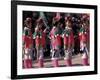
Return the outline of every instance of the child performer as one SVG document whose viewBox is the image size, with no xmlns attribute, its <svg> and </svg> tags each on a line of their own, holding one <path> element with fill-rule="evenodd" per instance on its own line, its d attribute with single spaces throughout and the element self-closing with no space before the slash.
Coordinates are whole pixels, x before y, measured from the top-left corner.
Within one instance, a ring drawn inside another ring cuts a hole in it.
<svg viewBox="0 0 100 80">
<path fill-rule="evenodd" d="M 88 55 L 87 42 L 87 32 L 86 27 L 87 27 L 85 23 L 83 23 L 81 28 L 80 29 L 79 33 L 80 43 L 80 52 L 81 50 L 83 54 L 82 59 L 82 64 L 84 65 L 88 65 Z"/>
<path fill-rule="evenodd" d="M 57 61 L 55 57 L 54 59 L 54 56 L 56 52 L 55 47 L 56 43 L 55 36 L 56 26 L 53 26 L 50 33 L 51 44 L 52 50 L 51 48 L 52 56 L 52 62 L 54 67 L 57 67 L 58 65 L 58 61 Z"/>
<path fill-rule="evenodd" d="M 32 25 L 31 18 L 26 18 L 25 23 L 26 27 L 25 25 L 24 30 L 23 40 L 24 46 L 24 52 L 23 56 L 24 58 L 23 63 L 23 67 L 26 68 L 32 68 L 32 48 L 33 42 L 31 29 Z"/>
<path fill-rule="evenodd" d="M 62 31 L 60 27 L 61 26 L 59 21 L 58 20 L 57 27 L 57 28 L 55 32 L 55 39 L 56 43 L 55 46 L 56 52 L 56 56 L 57 58 L 61 56 L 60 55 L 62 44 Z"/>
<path fill-rule="evenodd" d="M 43 48 L 45 44 L 45 42 L 42 42 L 44 38 L 44 37 L 41 27 L 42 27 L 42 23 L 43 23 L 42 19 L 39 18 L 37 21 L 37 25 L 35 29 L 35 31 L 33 35 L 34 40 L 35 38 L 35 42 L 37 53 L 37 58 L 39 66 L 39 67 L 43 67 L 44 66 L 43 61 Z"/>
<path fill-rule="evenodd" d="M 65 58 L 64 57 L 65 61 L 66 66 L 71 66 L 72 64 L 72 54 L 74 47 L 74 37 L 73 33 L 71 20 L 65 20 L 65 24 L 66 26 L 62 36 L 63 38 L 64 46 Z"/>
<path fill-rule="evenodd" d="M 54 17 L 56 18 L 53 18 L 53 26 L 50 33 L 50 36 L 52 49 L 51 52 L 52 50 L 52 62 L 54 67 L 58 67 L 58 54 L 61 43 L 60 36 L 57 26 L 58 22 L 58 18 Z M 59 42 L 59 40 L 60 40 L 60 41 Z"/>
</svg>

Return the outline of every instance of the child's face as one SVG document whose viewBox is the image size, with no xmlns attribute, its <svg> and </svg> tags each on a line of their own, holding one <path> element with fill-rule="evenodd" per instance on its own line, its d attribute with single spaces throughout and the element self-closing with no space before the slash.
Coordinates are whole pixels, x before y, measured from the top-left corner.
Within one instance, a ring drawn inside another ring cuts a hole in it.
<svg viewBox="0 0 100 80">
<path fill-rule="evenodd" d="M 66 22 L 66 26 L 71 27 L 71 23 L 72 22 L 68 21 Z"/>
<path fill-rule="evenodd" d="M 86 30 L 87 27 L 86 23 L 83 23 L 83 26 Z"/>
<path fill-rule="evenodd" d="M 32 22 L 31 18 L 26 18 L 25 23 L 28 28 L 31 28 L 32 26 Z"/>
<path fill-rule="evenodd" d="M 32 25 L 31 21 L 28 25 L 29 29 L 30 27 L 31 29 Z"/>
</svg>

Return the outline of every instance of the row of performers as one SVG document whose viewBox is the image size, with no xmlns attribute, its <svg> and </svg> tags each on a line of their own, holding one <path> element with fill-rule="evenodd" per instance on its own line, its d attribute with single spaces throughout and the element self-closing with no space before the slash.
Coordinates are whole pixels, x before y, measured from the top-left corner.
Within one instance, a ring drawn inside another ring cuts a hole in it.
<svg viewBox="0 0 100 80">
<path fill-rule="evenodd" d="M 46 36 L 47 38 L 46 31 L 47 29 L 42 30 L 41 27 L 41 25 L 37 24 L 36 29 L 35 27 L 35 31 L 32 35 L 31 29 L 32 25 L 31 20 L 30 18 L 26 18 L 26 27 L 24 27 L 23 42 L 23 67 L 26 68 L 32 68 L 33 64 L 32 66 L 32 54 L 33 44 L 35 44 L 36 51 L 37 55 L 37 59 L 39 66 L 39 67 L 43 67 L 44 65 L 43 66 L 44 60 L 43 62 L 44 58 L 44 50 L 46 46 Z M 54 25 L 51 30 L 50 33 L 50 35 L 48 36 L 50 40 L 50 43 L 52 47 L 51 48 L 52 57 L 51 59 L 54 67 L 55 67 L 59 66 L 58 61 L 58 60 L 60 56 L 60 52 L 62 44 L 61 38 L 62 40 L 63 38 L 63 43 L 65 58 L 64 56 L 65 63 L 67 66 L 71 66 L 72 64 L 72 53 L 74 49 L 74 38 L 73 31 L 71 25 L 72 24 L 70 20 L 66 20 L 65 28 L 61 34 L 61 31 L 58 26 Z M 88 65 L 88 56 L 87 41 L 87 35 L 86 28 L 85 30 L 86 25 L 84 22 L 81 27 L 79 32 L 80 46 L 80 50 L 81 50 L 83 54 L 82 59 L 82 64 L 84 65 Z"/>
</svg>

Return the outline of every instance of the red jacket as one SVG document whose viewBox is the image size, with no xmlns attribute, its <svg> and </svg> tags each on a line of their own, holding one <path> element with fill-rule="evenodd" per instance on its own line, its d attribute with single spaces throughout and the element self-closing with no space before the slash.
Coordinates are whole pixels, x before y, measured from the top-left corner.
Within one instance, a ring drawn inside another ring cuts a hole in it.
<svg viewBox="0 0 100 80">
<path fill-rule="evenodd" d="M 23 42 L 24 40 L 25 48 L 30 48 L 31 44 L 32 46 L 33 44 L 32 31 L 31 33 L 30 28 L 29 30 L 28 28 L 23 31 L 26 33 L 26 30 L 28 34 L 27 35 L 25 34 L 22 36 Z"/>
<path fill-rule="evenodd" d="M 68 45 L 73 45 L 74 43 L 74 36 L 72 31 L 68 37 Z"/>
<path fill-rule="evenodd" d="M 74 43 L 74 36 L 72 30 L 68 36 L 68 34 L 64 34 L 64 45 L 71 47 Z"/>
<path fill-rule="evenodd" d="M 24 36 L 25 46 L 25 48 L 31 48 L 29 47 L 33 44 L 33 40 L 32 37 L 28 36 Z"/>
<path fill-rule="evenodd" d="M 41 40 L 39 36 L 36 36 L 35 40 L 36 46 L 40 46 L 41 42 Z"/>
<path fill-rule="evenodd" d="M 67 37 L 64 33 L 64 45 L 68 45 L 68 35 Z"/>
<path fill-rule="evenodd" d="M 56 45 L 55 33 L 56 29 L 56 28 L 52 28 L 51 32 L 50 32 L 51 44 L 54 49 Z"/>
<path fill-rule="evenodd" d="M 46 45 L 46 33 L 44 32 L 42 32 L 41 43 L 42 47 L 45 47 Z"/>
<path fill-rule="evenodd" d="M 61 36 L 60 35 L 56 35 L 56 40 L 55 38 L 56 46 L 61 46 L 62 44 L 61 40 Z"/>
<path fill-rule="evenodd" d="M 83 32 L 85 33 L 79 33 L 80 42 L 87 42 L 87 33 Z"/>
</svg>

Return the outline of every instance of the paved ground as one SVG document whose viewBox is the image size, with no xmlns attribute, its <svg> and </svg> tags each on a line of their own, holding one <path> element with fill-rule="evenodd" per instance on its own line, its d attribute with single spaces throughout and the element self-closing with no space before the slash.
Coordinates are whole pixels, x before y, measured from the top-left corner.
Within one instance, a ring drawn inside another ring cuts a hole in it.
<svg viewBox="0 0 100 80">
<path fill-rule="evenodd" d="M 72 66 L 82 66 L 82 60 L 81 59 L 82 55 L 80 54 L 76 55 L 75 54 L 72 58 Z M 45 59 L 44 62 L 44 67 L 49 68 L 50 67 L 54 67 L 52 65 L 52 61 L 49 59 Z M 65 66 L 64 61 L 64 59 L 62 57 L 59 61 L 59 67 L 64 67 Z M 38 64 L 37 61 L 34 61 L 33 63 L 33 67 L 36 68 L 38 68 Z"/>
</svg>

